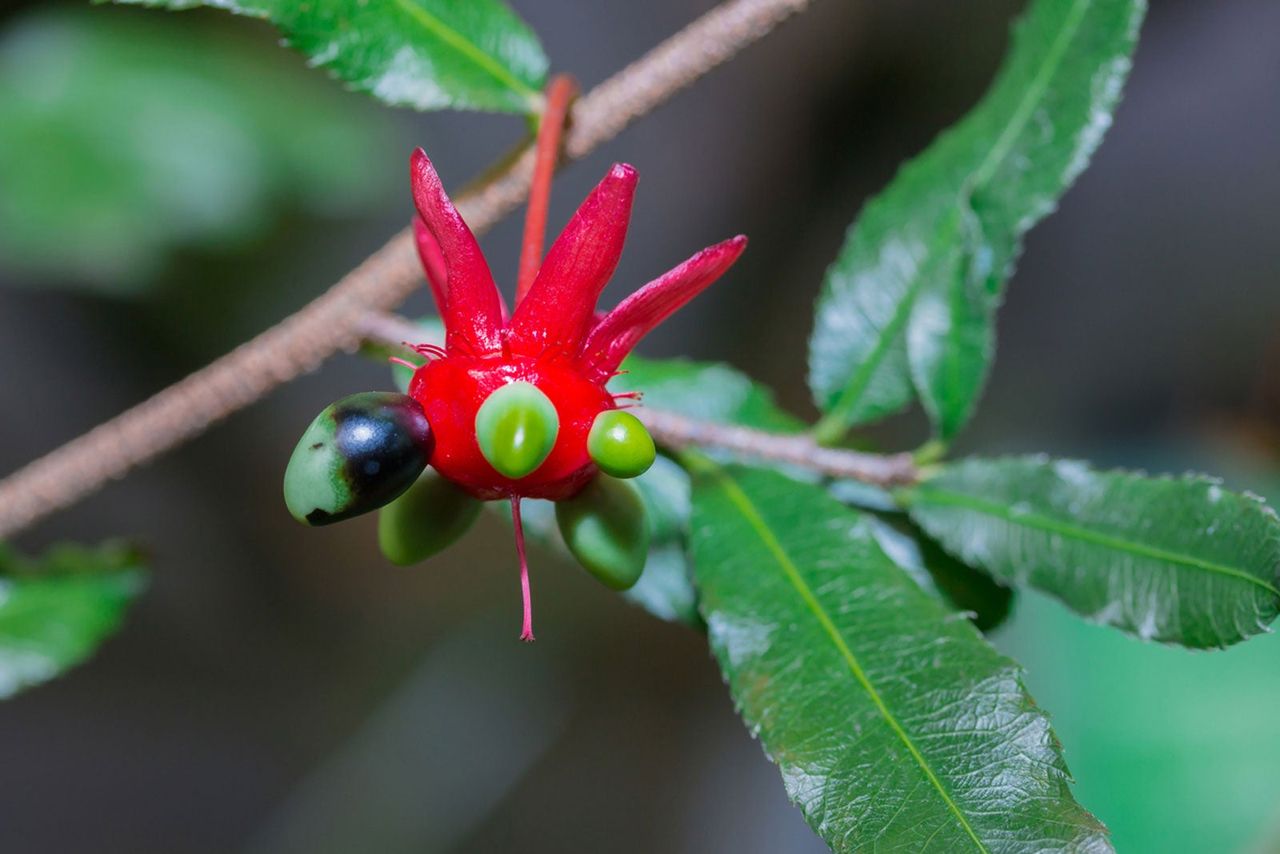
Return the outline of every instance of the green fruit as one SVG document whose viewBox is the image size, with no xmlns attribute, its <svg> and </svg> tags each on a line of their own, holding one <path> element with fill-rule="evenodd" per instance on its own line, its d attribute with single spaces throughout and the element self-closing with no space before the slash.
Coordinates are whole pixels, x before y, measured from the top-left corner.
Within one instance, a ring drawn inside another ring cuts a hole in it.
<svg viewBox="0 0 1280 854">
<path fill-rule="evenodd" d="M 491 393 L 478 410 L 476 417 L 476 435 L 481 452 L 493 468 L 509 479 L 520 479 L 532 473 L 545 461 L 555 444 L 559 427 L 559 419 L 554 405 L 543 392 L 531 383 L 518 381 L 500 387 Z"/>
<path fill-rule="evenodd" d="M 409 396 L 386 392 L 367 392 L 346 397 L 323 410 L 305 431 L 289 461 L 284 478 L 284 499 L 291 514 L 302 523 L 317 526 L 336 522 L 377 509 L 396 498 L 413 484 L 428 462 L 435 446 L 431 428 L 419 404 Z"/>
<path fill-rule="evenodd" d="M 627 590 L 639 580 L 646 562 L 649 543 L 649 530 L 645 509 L 638 491 L 632 484 L 600 474 L 576 496 L 556 503 L 556 516 L 560 531 L 569 550 L 587 571 L 607 586 L 616 590 Z"/>
<path fill-rule="evenodd" d="M 587 445 L 589 455 L 602 472 L 616 478 L 633 478 L 642 474 L 652 466 L 656 457 L 656 449 L 653 439 L 642 422 L 631 413 L 619 410 L 607 410 L 597 415 L 588 436 Z"/>
<path fill-rule="evenodd" d="M 440 552 L 458 540 L 472 525 L 482 509 L 483 504 L 429 467 L 406 492 L 381 510 L 378 521 L 378 538 L 381 551 L 388 560 L 399 565 L 408 565 L 422 561 Z"/>
</svg>

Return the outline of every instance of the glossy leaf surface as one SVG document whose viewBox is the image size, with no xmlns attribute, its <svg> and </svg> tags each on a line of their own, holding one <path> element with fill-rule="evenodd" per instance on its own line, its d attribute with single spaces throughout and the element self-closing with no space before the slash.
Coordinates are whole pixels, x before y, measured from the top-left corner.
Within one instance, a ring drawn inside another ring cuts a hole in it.
<svg viewBox="0 0 1280 854">
<path fill-rule="evenodd" d="M 1105 829 L 1070 797 L 1068 773 L 1048 721 L 1025 692 L 1018 665 L 994 651 L 970 625 L 924 591 L 882 552 L 862 519 L 814 485 L 798 483 L 772 471 L 710 465 L 695 476 L 692 551 L 710 642 L 742 716 L 781 770 L 786 788 L 809 822 L 835 851 L 1107 851 Z"/>
<path fill-rule="evenodd" d="M 1009 617 L 1013 602 L 1013 591 L 982 571 L 962 563 L 902 516 L 894 515 L 878 515 L 867 513 L 863 517 L 876 543 L 895 564 L 907 572 L 925 591 L 934 594 L 950 607 L 969 616 L 980 631 L 987 632 L 999 626 Z"/>
<path fill-rule="evenodd" d="M 1197 476 L 1155 478 L 1127 472 L 1097 472 L 1081 462 L 1024 457 L 999 459 L 969 459 L 951 465 L 905 494 L 912 518 L 961 560 L 981 567 L 1011 584 L 1032 586 L 1058 598 L 1085 617 L 1149 639 L 1199 648 L 1224 647 L 1263 631 L 1280 610 L 1276 573 L 1280 566 L 1280 520 L 1260 499 L 1227 491 L 1217 481 Z"/>
<path fill-rule="evenodd" d="M 129 549 L 110 547 L 92 549 L 70 546 L 55 547 L 39 561 L 25 560 L 0 543 L 0 698 L 53 678 L 88 657 L 118 627 L 129 604 L 143 590 L 144 578 L 139 558 Z"/>
<path fill-rule="evenodd" d="M 533 32 L 501 0 L 315 0 L 305 3 L 288 0 L 116 0 L 177 10 L 208 6 L 270 21 L 282 31 L 286 42 L 354 88 L 369 93 L 388 103 L 422 109 L 459 108 L 524 113 L 537 111 L 548 62 Z"/>
<path fill-rule="evenodd" d="M 824 283 L 810 345 L 810 386 L 819 405 L 827 414 L 821 430 L 826 437 L 901 409 L 918 396 L 941 437 L 951 438 L 970 417 L 993 358 L 994 315 L 1026 231 L 1047 214 L 1085 166 L 1109 125 L 1128 71 L 1145 0 L 1035 0 L 1016 29 L 1010 51 L 992 88 L 969 114 L 902 169 L 890 185 L 861 211 Z"/>
</svg>

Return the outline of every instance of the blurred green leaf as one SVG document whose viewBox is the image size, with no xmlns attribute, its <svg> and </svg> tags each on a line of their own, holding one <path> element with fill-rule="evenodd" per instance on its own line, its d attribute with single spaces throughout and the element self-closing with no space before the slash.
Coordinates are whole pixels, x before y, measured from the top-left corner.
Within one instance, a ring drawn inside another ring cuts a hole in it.
<svg viewBox="0 0 1280 854">
<path fill-rule="evenodd" d="M 819 434 L 826 440 L 838 437 L 844 429 L 902 409 L 918 394 L 940 437 L 951 438 L 970 417 L 993 358 L 993 317 L 1020 248 L 1022 235 L 1055 207 L 1057 199 L 1083 170 L 1107 129 L 1125 79 L 1145 6 L 1144 0 L 1035 0 L 1015 31 L 1012 47 L 992 88 L 968 116 L 902 169 L 887 189 L 868 204 L 850 230 L 840 254 L 826 275 L 810 345 L 810 386 L 825 415 Z"/>
<path fill-rule="evenodd" d="M 1068 773 L 1047 719 L 1023 689 L 1020 668 L 986 644 L 976 630 L 919 587 L 881 551 L 863 519 L 814 485 L 799 483 L 774 472 L 709 464 L 694 475 L 692 554 L 711 644 L 741 714 L 782 772 L 785 786 L 811 825 L 836 851 L 951 851 L 1110 850 L 1104 827 L 1070 797 Z"/>
<path fill-rule="evenodd" d="M 688 474 L 678 465 L 666 457 L 659 457 L 649 471 L 632 481 L 639 490 L 650 523 L 650 549 L 644 572 L 636 585 L 623 593 L 624 597 L 662 619 L 681 622 L 699 628 L 703 627 L 686 555 L 691 489 Z"/>
<path fill-rule="evenodd" d="M 460 108 L 534 114 L 539 108 L 548 62 L 534 33 L 500 0 L 245 0 L 114 0 L 118 2 L 180 10 L 207 6 L 270 21 L 284 34 L 286 42 L 309 57 L 313 65 L 323 67 L 359 91 L 368 92 L 386 103 L 422 109 Z"/>
<path fill-rule="evenodd" d="M 52 679 L 89 656 L 119 626 L 126 608 L 143 588 L 145 578 L 138 555 L 130 549 L 114 546 L 91 549 L 75 546 L 57 546 L 38 561 L 25 560 L 0 543 L 0 697 L 8 697 L 28 687 Z"/>
<path fill-rule="evenodd" d="M 177 22 L 99 11 L 34 13 L 8 27 L 0 43 L 0 264 L 47 276 L 68 277 L 106 292 L 129 293 L 146 289 L 173 249 L 188 247 L 216 248 L 255 237 L 286 202 L 321 215 L 347 214 L 382 200 L 390 173 L 380 167 L 387 144 L 387 126 L 375 112 L 274 56 L 234 43 L 218 31 L 196 31 Z"/>
<path fill-rule="evenodd" d="M 803 423 L 778 407 L 771 391 L 732 367 L 718 363 L 703 363 L 682 359 L 649 359 L 632 355 L 621 366 L 623 372 L 609 383 L 609 390 L 616 394 L 639 390 L 644 405 L 714 422 L 742 425 L 775 432 L 795 432 L 803 429 Z"/>
<path fill-rule="evenodd" d="M 1280 610 L 1277 571 L 1280 566 L 1280 518 L 1258 498 L 1226 491 L 1216 480 L 1198 476 L 1152 478 L 1129 472 L 1096 472 L 1081 462 L 1028 458 L 972 459 L 952 464 L 903 495 L 913 519 L 961 560 L 982 567 L 1007 583 L 1032 586 L 1058 598 L 1085 617 L 1149 639 L 1198 648 L 1224 647 L 1264 631 Z"/>
<path fill-rule="evenodd" d="M 997 582 L 985 573 L 957 560 L 921 531 L 900 516 L 876 515 L 868 513 L 863 517 L 871 534 L 884 553 L 898 566 L 903 569 L 926 591 L 938 597 L 950 607 L 968 615 L 980 631 L 987 632 L 997 627 L 1010 616 L 1013 599 L 1013 590 Z"/>
</svg>

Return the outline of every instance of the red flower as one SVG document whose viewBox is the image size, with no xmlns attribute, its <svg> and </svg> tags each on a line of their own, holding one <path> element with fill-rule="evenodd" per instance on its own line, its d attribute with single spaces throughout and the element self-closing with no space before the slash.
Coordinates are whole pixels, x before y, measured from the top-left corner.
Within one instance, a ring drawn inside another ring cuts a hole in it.
<svg viewBox="0 0 1280 854">
<path fill-rule="evenodd" d="M 630 165 L 617 164 L 584 201 L 551 248 L 531 284 L 510 315 L 474 237 L 445 192 L 431 161 L 420 148 L 411 159 L 412 190 L 419 217 L 414 224 L 418 249 L 447 334 L 444 349 L 422 348 L 429 361 L 414 374 L 408 393 L 422 405 L 436 438 L 431 463 L 441 474 L 481 499 L 533 497 L 560 500 L 574 496 L 597 472 L 587 450 L 587 436 L 597 415 L 619 405 L 605 385 L 641 338 L 722 275 L 746 248 L 746 237 L 739 236 L 705 249 L 631 295 L 605 316 L 596 314 L 596 301 L 615 270 L 628 227 L 637 174 Z M 560 426 L 551 452 L 534 472 L 515 480 L 496 471 L 480 450 L 476 432 L 477 411 L 495 389 L 518 380 L 531 383 L 554 404 Z"/>
</svg>

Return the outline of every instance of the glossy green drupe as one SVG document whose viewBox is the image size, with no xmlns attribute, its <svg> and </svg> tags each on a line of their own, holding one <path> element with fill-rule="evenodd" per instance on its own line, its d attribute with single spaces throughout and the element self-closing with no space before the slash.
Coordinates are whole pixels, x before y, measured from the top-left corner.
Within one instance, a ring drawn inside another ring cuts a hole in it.
<svg viewBox="0 0 1280 854">
<path fill-rule="evenodd" d="M 635 585 L 644 570 L 649 547 L 649 528 L 644 504 L 636 488 L 628 482 L 600 474 L 576 496 L 556 504 L 556 517 L 563 538 L 569 550 L 587 571 L 607 586 L 616 590 L 625 590 Z"/>
<path fill-rule="evenodd" d="M 597 416 L 589 433 L 587 442 L 589 455 L 603 473 L 616 478 L 633 478 L 642 474 L 652 466 L 656 456 L 655 444 L 644 424 L 633 414 L 619 410 L 610 410 L 601 413 Z"/>
<path fill-rule="evenodd" d="M 425 560 L 453 544 L 471 527 L 482 508 L 483 504 L 429 467 L 405 493 L 380 511 L 378 523 L 378 538 L 381 551 L 388 560 L 399 565 L 408 565 Z"/>
<path fill-rule="evenodd" d="M 479 409 L 476 416 L 476 435 L 481 452 L 489 463 L 502 475 L 512 479 L 522 478 L 534 472 L 547 458 L 555 444 L 559 429 L 559 419 L 555 407 L 545 393 L 530 383 L 521 381 L 504 385 L 492 392 Z"/>
</svg>

